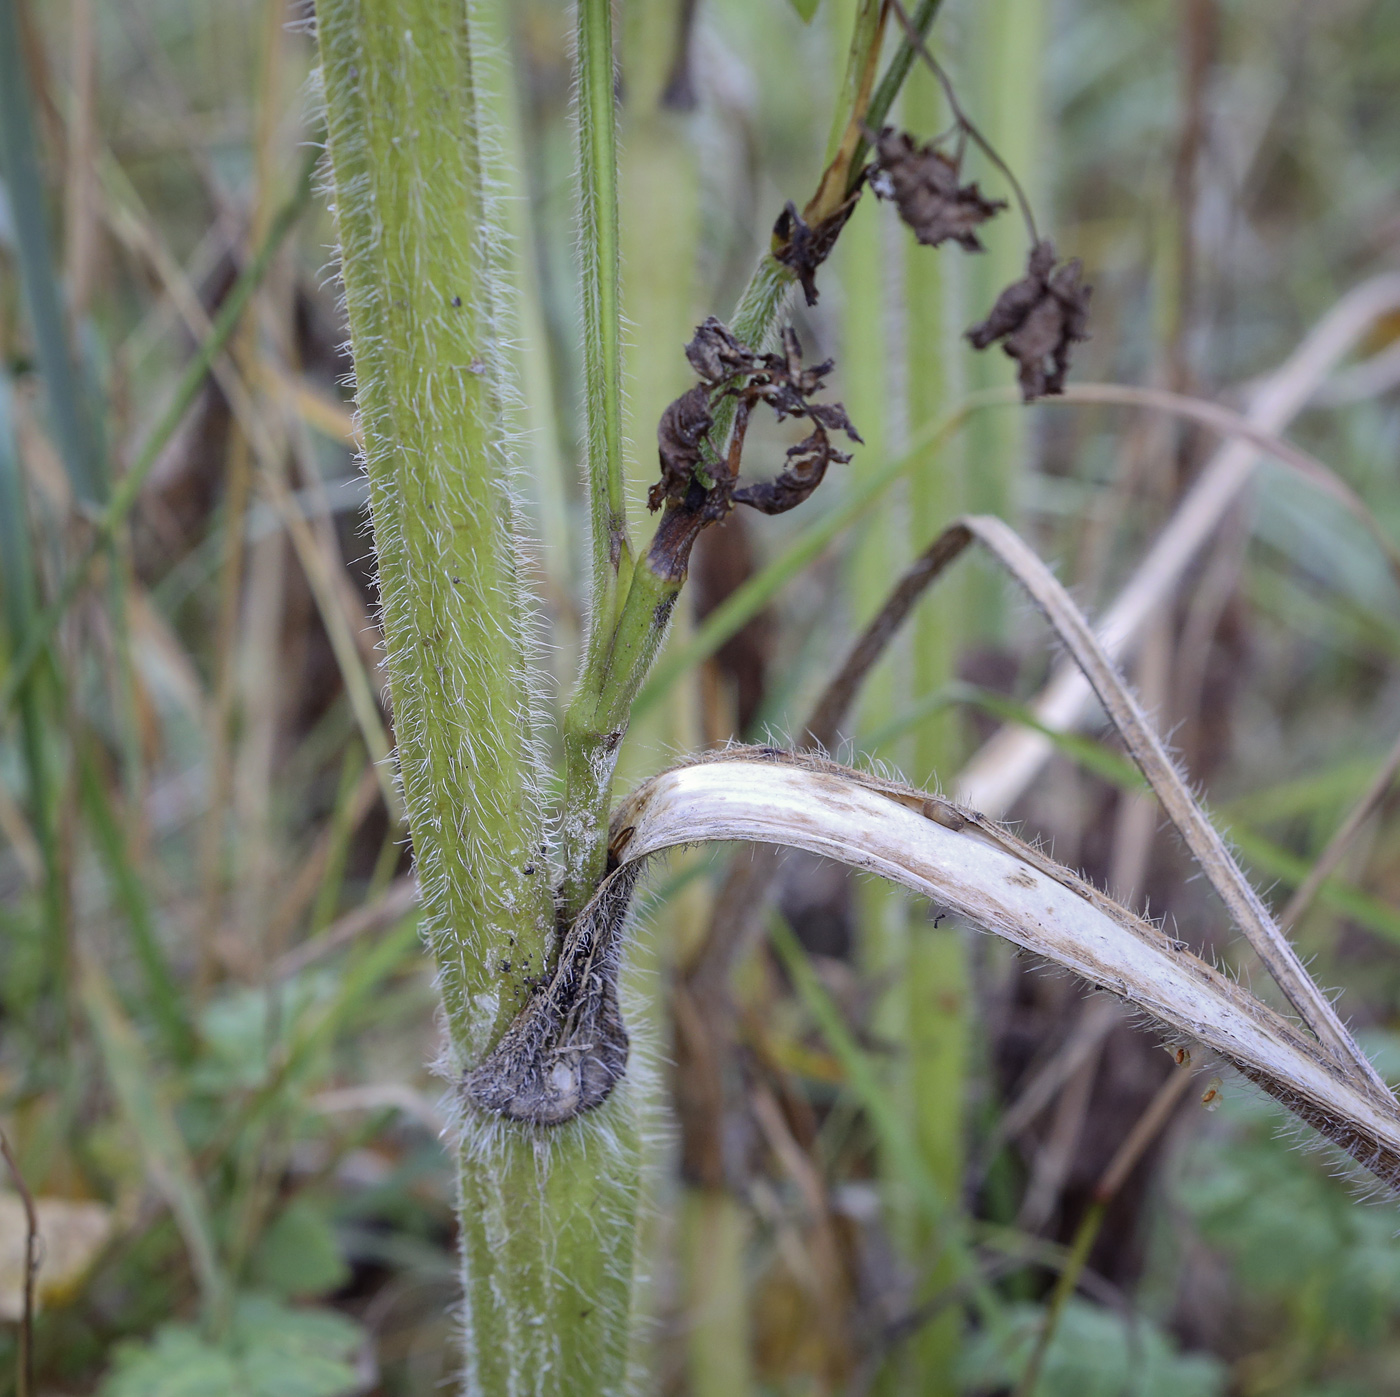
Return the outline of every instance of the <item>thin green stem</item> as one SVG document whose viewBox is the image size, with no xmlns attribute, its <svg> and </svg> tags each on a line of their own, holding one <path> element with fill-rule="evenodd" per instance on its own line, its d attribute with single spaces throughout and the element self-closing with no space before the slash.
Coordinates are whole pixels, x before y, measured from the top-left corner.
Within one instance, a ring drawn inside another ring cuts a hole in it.
<svg viewBox="0 0 1400 1397">
<path fill-rule="evenodd" d="M 1037 1336 L 1035 1345 L 1016 1391 L 1016 1397 L 1034 1397 L 1049 1347 L 1057 1330 L 1067 1301 L 1074 1293 L 1101 1228 L 1106 1208 L 1105 1202 L 1096 1199 L 1088 1207 L 1076 1231 L 1067 1257 L 1058 1277 Z"/>
<path fill-rule="evenodd" d="M 873 84 L 868 76 L 878 60 L 878 47 L 883 36 L 885 7 L 884 0 L 858 0 L 846 67 L 828 138 L 826 157 L 828 164 L 835 160 L 854 122 L 858 126 L 862 124 L 869 105 Z"/>
<path fill-rule="evenodd" d="M 561 831 L 564 868 L 560 901 L 566 920 L 582 909 L 602 875 L 606 859 L 606 829 L 612 779 L 628 715 L 611 716 L 601 700 L 616 648 L 616 634 L 633 574 L 624 496 L 621 379 L 621 328 L 615 81 L 610 0 L 577 0 L 578 119 L 587 474 L 591 536 L 591 590 L 583 669 L 564 722 L 565 792 Z"/>
<path fill-rule="evenodd" d="M 877 132 L 884 124 L 909 73 L 916 55 L 915 46 L 907 30 L 871 99 L 867 116 L 867 128 Z M 912 29 L 921 42 L 927 34 L 944 0 L 922 0 L 912 18 Z M 859 168 L 868 149 L 868 142 L 863 138 L 857 149 L 853 167 Z"/>
<path fill-rule="evenodd" d="M 592 613 L 587 652 L 589 666 L 595 665 L 604 649 L 631 563 L 623 477 L 622 371 L 616 113 L 611 0 L 578 0 L 577 11 L 579 168 L 586 423 L 588 447 L 587 476 L 592 534 Z"/>
</svg>

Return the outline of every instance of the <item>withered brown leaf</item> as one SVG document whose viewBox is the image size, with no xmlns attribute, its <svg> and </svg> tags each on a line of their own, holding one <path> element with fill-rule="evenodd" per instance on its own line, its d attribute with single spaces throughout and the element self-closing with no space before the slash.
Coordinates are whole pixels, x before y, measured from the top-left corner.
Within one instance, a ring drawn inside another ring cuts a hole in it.
<svg viewBox="0 0 1400 1397">
<path fill-rule="evenodd" d="M 786 512 L 806 500 L 822 481 L 829 465 L 833 462 L 843 464 L 850 462 L 850 455 L 834 449 L 824 425 L 817 425 L 809 436 L 787 451 L 787 465 L 772 482 L 762 482 L 735 490 L 732 497 L 736 501 L 769 515 Z M 855 440 L 861 440 L 847 422 L 847 430 Z"/>
<path fill-rule="evenodd" d="M 960 160 L 941 151 L 933 141 L 919 147 L 911 134 L 886 127 L 875 137 L 876 161 L 870 185 L 878 197 L 894 200 L 900 215 L 921 244 L 936 247 L 951 239 L 971 253 L 985 250 L 974 230 L 1008 205 L 1005 201 L 986 199 L 976 183 L 960 185 Z"/>
<path fill-rule="evenodd" d="M 737 376 L 754 372 L 760 364 L 760 356 L 738 341 L 726 325 L 714 316 L 710 316 L 697 328 L 694 336 L 685 349 L 686 357 L 699 378 L 712 388 L 721 387 Z"/>
<path fill-rule="evenodd" d="M 741 343 L 723 323 L 711 316 L 700 326 L 686 349 L 687 357 L 701 381 L 671 403 L 662 414 L 657 431 L 661 476 L 647 495 L 651 511 L 666 507 L 647 557 L 655 572 L 683 580 L 693 542 L 703 528 L 723 517 L 738 502 L 771 514 L 781 513 L 804 501 L 820 482 L 830 464 L 851 459 L 833 447 L 829 434 L 843 430 L 852 441 L 861 440 L 842 405 L 808 401 L 822 389 L 832 361 L 804 368 L 799 338 L 791 327 L 784 328 L 781 353 L 758 353 Z M 800 417 L 812 422 L 813 432 L 787 452 L 787 464 L 774 481 L 738 488 L 737 474 L 750 413 L 758 403 L 767 403 L 779 418 Z M 710 440 L 716 402 L 724 398 L 737 399 L 733 432 L 725 450 L 720 449 Z"/>
<path fill-rule="evenodd" d="M 697 384 L 670 404 L 663 412 L 657 431 L 661 476 L 648 493 L 648 508 L 655 513 L 667 500 L 682 501 L 689 489 L 696 469 L 702 461 L 702 445 L 714 420 L 710 407 L 710 389 L 704 384 Z"/>
<path fill-rule="evenodd" d="M 808 307 L 816 305 L 819 299 L 815 279 L 816 271 L 830 254 L 840 233 L 849 219 L 862 190 L 859 185 L 832 214 L 815 225 L 809 225 L 790 200 L 775 222 L 772 232 L 771 250 L 775 260 L 788 267 L 796 274 Z"/>
<path fill-rule="evenodd" d="M 1001 339 L 1005 353 L 1019 363 L 1018 375 L 1023 401 L 1062 393 L 1069 365 L 1071 344 L 1087 340 L 1088 304 L 1092 288 L 1082 284 L 1082 266 L 1077 258 L 1056 267 L 1055 247 L 1049 240 L 1040 240 L 1029 253 L 1027 275 L 1003 290 L 987 318 L 967 331 L 969 341 L 980 350 Z"/>
</svg>

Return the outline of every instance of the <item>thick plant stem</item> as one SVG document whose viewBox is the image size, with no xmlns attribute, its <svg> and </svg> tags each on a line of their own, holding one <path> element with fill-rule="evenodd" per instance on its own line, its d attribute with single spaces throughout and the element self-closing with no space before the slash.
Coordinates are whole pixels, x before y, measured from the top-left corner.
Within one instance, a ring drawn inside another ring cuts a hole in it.
<svg viewBox="0 0 1400 1397">
<path fill-rule="evenodd" d="M 336 204 L 366 456 L 400 768 L 424 900 L 454 1046 L 467 1059 L 477 1056 L 518 1007 L 517 992 L 543 965 L 554 929 L 533 743 L 525 614 L 517 582 L 517 526 L 503 443 L 494 232 L 480 161 L 468 10 L 461 0 L 346 0 L 322 7 L 318 15 Z"/>
<path fill-rule="evenodd" d="M 518 522 L 505 443 L 500 244 L 482 152 L 476 23 L 468 0 L 322 0 L 317 15 L 342 266 L 363 427 L 399 762 L 429 938 L 439 967 L 454 1072 L 476 1062 L 514 1016 L 554 948 L 555 919 L 536 751 L 530 621 L 518 582 Z M 619 1392 L 625 1377 L 637 1148 L 626 1091 L 585 1122 L 547 1135 L 534 1126 L 463 1116 L 459 1144 L 464 1287 L 464 1379 L 468 1392 Z"/>
</svg>

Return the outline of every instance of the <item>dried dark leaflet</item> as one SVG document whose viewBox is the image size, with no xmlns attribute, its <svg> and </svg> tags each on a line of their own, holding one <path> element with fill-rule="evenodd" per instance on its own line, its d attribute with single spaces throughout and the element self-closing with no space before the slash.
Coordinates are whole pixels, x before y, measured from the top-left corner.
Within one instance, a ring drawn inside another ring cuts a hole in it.
<svg viewBox="0 0 1400 1397">
<path fill-rule="evenodd" d="M 838 405 L 812 405 L 808 414 L 817 425 L 809 436 L 788 450 L 786 466 L 775 479 L 735 490 L 732 499 L 767 514 L 783 513 L 803 502 L 819 486 L 830 463 L 847 464 L 851 455 L 836 450 L 829 439 L 828 430 L 845 430 L 853 440 L 860 440 L 842 407 Z"/>
<path fill-rule="evenodd" d="M 658 444 L 662 476 L 649 490 L 648 507 L 654 512 L 668 500 L 683 501 L 702 458 L 702 446 L 713 423 L 709 391 L 704 384 L 698 384 L 669 405 L 663 413 L 658 426 Z"/>
<path fill-rule="evenodd" d="M 832 214 L 813 225 L 809 225 L 790 200 L 775 222 L 772 233 L 771 250 L 775 260 L 795 272 L 808 306 L 816 305 L 819 298 L 815 282 L 815 272 L 830 254 L 840 233 L 849 219 L 860 196 L 860 184 Z"/>
<path fill-rule="evenodd" d="M 985 198 L 976 183 L 959 184 L 961 160 L 941 151 L 934 141 L 918 147 L 913 136 L 886 126 L 874 139 L 877 157 L 870 184 L 877 197 L 895 201 L 900 215 L 920 243 L 934 248 L 951 239 L 971 253 L 985 250 L 974 230 L 1008 205 L 1005 201 Z"/>
<path fill-rule="evenodd" d="M 649 553 L 651 565 L 661 576 L 683 578 L 693 540 L 706 525 L 723 517 L 736 502 L 772 515 L 802 503 L 822 480 L 829 465 L 851 459 L 833 446 L 829 433 L 844 432 L 853 442 L 862 440 L 840 404 L 812 403 L 809 399 L 824 388 L 832 361 L 804 368 L 800 342 L 791 326 L 783 331 L 782 353 L 758 353 L 741 343 L 723 323 L 711 316 L 699 327 L 685 351 L 701 382 L 667 406 L 657 427 L 661 475 L 647 496 L 652 511 L 667 506 Z M 760 401 L 772 408 L 780 421 L 790 417 L 810 420 L 813 431 L 787 453 L 787 464 L 774 481 L 738 487 L 739 463 L 750 413 Z M 733 432 L 723 456 L 710 439 L 716 401 L 724 396 L 737 399 Z"/>
<path fill-rule="evenodd" d="M 685 349 L 686 357 L 699 378 L 712 389 L 722 388 L 739 375 L 757 372 L 761 365 L 760 356 L 739 342 L 730 330 L 714 316 L 710 316 L 697 329 L 694 336 Z"/>
<path fill-rule="evenodd" d="M 1056 267 L 1053 242 L 1040 240 L 1031 248 L 1027 275 L 1002 291 L 988 317 L 967 332 L 967 338 L 979 351 L 1001 339 L 1005 353 L 1020 364 L 1018 377 L 1024 401 L 1062 393 L 1069 365 L 1071 344 L 1087 340 L 1088 303 L 1092 288 L 1081 283 L 1082 267 L 1077 258 Z"/>
</svg>

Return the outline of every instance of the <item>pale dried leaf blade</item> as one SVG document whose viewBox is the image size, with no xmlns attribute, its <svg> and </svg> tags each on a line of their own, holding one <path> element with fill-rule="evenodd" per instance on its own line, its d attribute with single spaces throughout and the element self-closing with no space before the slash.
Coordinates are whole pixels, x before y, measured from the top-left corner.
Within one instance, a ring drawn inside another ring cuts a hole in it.
<svg viewBox="0 0 1400 1397">
<path fill-rule="evenodd" d="M 1092 626 L 1045 564 L 1004 521 L 987 515 L 963 518 L 956 527 L 970 529 L 1016 579 L 1044 614 L 1085 674 L 1111 720 L 1172 821 L 1237 924 L 1305 1023 L 1340 1061 L 1387 1098 L 1390 1091 L 1346 1029 L 1322 990 L 1317 986 L 1176 769 L 1160 739 L 1093 632 Z"/>
<path fill-rule="evenodd" d="M 1174 940 L 991 822 L 919 791 L 852 771 L 818 757 L 736 748 L 711 759 L 676 768 L 648 782 L 621 806 L 614 821 L 614 852 L 625 866 L 667 848 L 713 840 L 760 842 L 797 847 L 898 882 L 972 922 L 1114 994 L 1179 1035 L 1217 1052 L 1388 1185 L 1400 1184 L 1400 1110 L 1389 1092 L 1382 1101 L 1368 1078 L 1331 1058 L 1316 1042 Z"/>
</svg>

